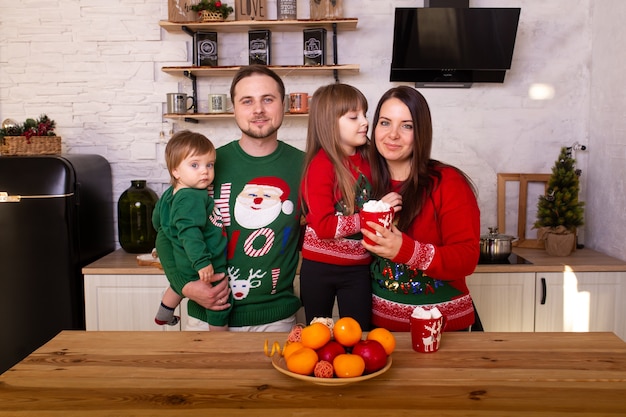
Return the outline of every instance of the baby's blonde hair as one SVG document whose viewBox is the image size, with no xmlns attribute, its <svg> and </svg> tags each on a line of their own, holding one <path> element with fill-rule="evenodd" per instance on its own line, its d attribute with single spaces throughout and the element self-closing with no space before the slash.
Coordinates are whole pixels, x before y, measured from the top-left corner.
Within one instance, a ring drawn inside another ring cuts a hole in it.
<svg viewBox="0 0 626 417">
<path fill-rule="evenodd" d="M 173 170 L 177 168 L 181 164 L 183 160 L 189 156 L 198 155 L 203 155 L 216 152 L 215 147 L 211 141 L 205 136 L 199 133 L 184 130 L 174 134 L 167 144 L 165 151 L 165 159 L 170 176 L 170 181 L 171 185 L 175 186 L 177 181 L 172 174 Z"/>
</svg>

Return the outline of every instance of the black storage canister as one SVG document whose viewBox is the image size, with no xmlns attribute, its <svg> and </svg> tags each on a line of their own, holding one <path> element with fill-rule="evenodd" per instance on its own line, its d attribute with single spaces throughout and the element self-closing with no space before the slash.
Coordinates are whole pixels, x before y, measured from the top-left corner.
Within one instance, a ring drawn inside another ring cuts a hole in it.
<svg viewBox="0 0 626 417">
<path fill-rule="evenodd" d="M 121 194 L 118 203 L 118 226 L 119 240 L 120 244 L 124 250 L 130 253 L 150 253 L 155 246 L 156 232 L 152 224 L 152 214 L 159 197 L 153 190 L 146 186 L 146 180 L 131 180 L 131 186 Z"/>
</svg>

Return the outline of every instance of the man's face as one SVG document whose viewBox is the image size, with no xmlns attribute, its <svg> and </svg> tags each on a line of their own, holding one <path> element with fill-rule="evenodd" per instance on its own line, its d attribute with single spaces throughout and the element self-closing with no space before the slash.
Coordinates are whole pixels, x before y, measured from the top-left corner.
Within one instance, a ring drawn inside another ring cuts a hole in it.
<svg viewBox="0 0 626 417">
<path fill-rule="evenodd" d="M 240 80 L 235 87 L 234 92 L 233 105 L 235 120 L 243 134 L 252 138 L 263 139 L 277 136 L 277 131 L 282 123 L 284 115 L 284 110 L 283 97 L 281 97 L 278 86 L 275 80 L 266 75 L 260 74 L 254 74 Z"/>
</svg>

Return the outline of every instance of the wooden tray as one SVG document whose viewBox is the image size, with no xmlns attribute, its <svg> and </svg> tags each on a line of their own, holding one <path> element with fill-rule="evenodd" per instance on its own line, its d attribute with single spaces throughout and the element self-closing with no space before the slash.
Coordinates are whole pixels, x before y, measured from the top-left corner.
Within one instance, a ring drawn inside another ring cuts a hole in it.
<svg viewBox="0 0 626 417">
<path fill-rule="evenodd" d="M 161 269 L 163 269 L 159 258 L 158 257 L 156 258 L 151 255 L 153 254 L 142 254 L 137 256 L 137 262 L 139 266 L 148 266 L 157 267 Z"/>
</svg>

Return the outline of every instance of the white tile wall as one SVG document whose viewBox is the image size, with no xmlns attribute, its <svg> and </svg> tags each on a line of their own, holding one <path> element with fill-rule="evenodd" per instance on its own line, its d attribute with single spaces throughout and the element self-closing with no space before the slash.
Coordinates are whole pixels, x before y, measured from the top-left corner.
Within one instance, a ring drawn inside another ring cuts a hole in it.
<svg viewBox="0 0 626 417">
<path fill-rule="evenodd" d="M 562 147 L 578 142 L 588 146 L 588 152 L 576 154 L 582 171 L 583 199 L 587 201 L 587 225 L 580 231 L 587 245 L 626 259 L 626 224 L 624 214 L 625 143 L 624 90 L 619 83 L 623 79 L 626 1 L 614 0 L 595 2 L 588 0 L 471 0 L 471 7 L 522 7 L 522 12 L 513 62 L 504 84 L 476 84 L 470 89 L 422 89 L 432 108 L 435 133 L 434 157 L 459 166 L 473 177 L 479 188 L 483 230 L 496 223 L 496 174 L 500 172 L 548 172 Z M 116 199 L 134 178 L 145 178 L 158 193 L 167 185 L 168 176 L 161 160 L 163 143 L 159 133 L 188 128 L 202 132 L 219 145 L 239 137 L 233 121 L 200 124 L 172 123 L 162 120 L 166 92 L 191 92 L 191 81 L 162 73 L 161 66 L 187 65 L 190 61 L 190 36 L 161 31 L 157 21 L 167 18 L 167 0 L 59 0 L 45 3 L 23 0 L 0 4 L 0 118 L 24 119 L 46 113 L 57 122 L 65 153 L 100 153 L 112 163 Z M 394 7 L 422 7 L 423 1 L 395 0 L 344 0 L 344 16 L 359 18 L 357 30 L 338 34 L 339 62 L 360 64 L 360 74 L 341 77 L 341 81 L 357 86 L 370 100 L 370 118 L 379 96 L 393 84 L 388 81 L 392 41 Z M 301 36 L 297 33 L 273 33 L 273 64 L 300 64 Z M 247 34 L 219 34 L 220 65 L 235 65 L 247 63 Z M 288 119 L 281 130 L 281 138 L 303 149 L 307 121 Z M 206 94 L 228 91 L 230 78 L 201 78 L 199 82 L 200 111 L 206 107 Z M 288 89 L 312 92 L 320 85 L 333 82 L 332 77 L 288 77 L 284 77 Z M 540 102 L 528 99 L 529 86 L 537 81 L 552 84 L 556 91 L 554 99 Z M 298 0 L 299 18 L 308 18 L 308 0 Z M 269 18 L 275 16 L 274 0 L 268 0 Z"/>
</svg>

